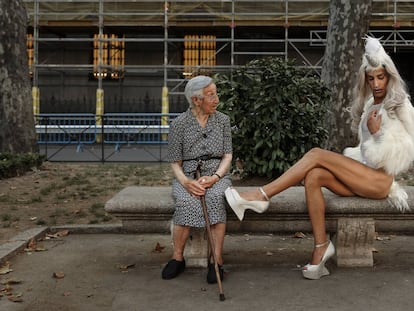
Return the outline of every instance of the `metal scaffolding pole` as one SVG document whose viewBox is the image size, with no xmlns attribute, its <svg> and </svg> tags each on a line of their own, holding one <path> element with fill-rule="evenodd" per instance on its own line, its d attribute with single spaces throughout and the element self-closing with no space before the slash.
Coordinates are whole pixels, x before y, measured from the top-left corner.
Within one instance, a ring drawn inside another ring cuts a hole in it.
<svg viewBox="0 0 414 311">
<path fill-rule="evenodd" d="M 216 43 L 224 43 L 215 54 L 226 52 L 226 61 L 214 66 L 201 66 L 209 70 L 230 72 L 242 64 L 246 59 L 268 55 L 278 55 L 287 59 L 294 55 L 300 59 L 304 66 L 317 71 L 321 63 L 319 57 L 315 62 L 315 52 L 312 61 L 304 48 L 323 50 L 326 43 L 326 33 L 321 28 L 326 26 L 329 12 L 324 7 L 324 2 L 328 8 L 329 1 L 281 0 L 240 1 L 234 0 L 191 1 L 187 0 L 168 1 L 158 0 L 125 1 L 95 0 L 91 1 L 81 0 L 24 0 L 33 26 L 33 44 L 34 48 L 33 71 L 33 87 L 39 87 L 39 74 L 47 71 L 66 72 L 84 71 L 92 72 L 93 64 L 80 64 L 58 63 L 57 58 L 50 62 L 44 57 L 39 64 L 39 46 L 67 43 L 94 42 L 90 36 L 63 36 L 52 33 L 46 35 L 38 28 L 45 24 L 49 30 L 55 26 L 73 27 L 78 20 L 79 25 L 91 28 L 98 26 L 99 36 L 97 41 L 99 45 L 97 71 L 98 90 L 103 90 L 104 73 L 108 66 L 103 63 L 103 44 L 109 44 L 111 39 L 104 38 L 104 26 L 118 27 L 144 24 L 150 26 L 163 27 L 164 32 L 154 33 L 147 37 L 141 36 L 133 36 L 123 39 L 123 42 L 160 44 L 159 53 L 163 52 L 163 60 L 156 63 L 139 65 L 135 64 L 126 64 L 124 68 L 127 73 L 144 75 L 151 71 L 164 76 L 162 83 L 169 91 L 166 98 L 180 94 L 179 89 L 186 80 L 178 75 L 184 69 L 183 65 L 173 61 L 174 53 L 168 50 L 174 44 L 180 45 L 186 40 L 182 37 L 173 37 L 169 31 L 171 27 L 190 29 L 200 26 L 211 29 L 217 26 L 223 29 L 230 24 L 229 31 L 220 37 L 215 38 Z M 414 1 L 386 1 L 376 0 L 377 8 L 383 8 L 384 12 L 374 11 L 372 16 L 377 22 L 374 29 L 369 31 L 383 37 L 384 45 L 390 47 L 394 53 L 402 49 L 414 50 L 414 31 L 411 27 L 411 18 L 414 13 Z M 269 27 L 269 39 L 258 36 L 243 37 L 236 27 Z M 301 27 L 306 26 L 310 33 L 309 37 L 300 38 L 294 37 L 290 26 Z M 393 29 L 388 29 L 391 22 Z M 312 10 L 313 5 L 318 9 Z M 320 37 L 315 40 L 314 36 Z M 277 32 L 272 31 L 277 28 Z"/>
</svg>

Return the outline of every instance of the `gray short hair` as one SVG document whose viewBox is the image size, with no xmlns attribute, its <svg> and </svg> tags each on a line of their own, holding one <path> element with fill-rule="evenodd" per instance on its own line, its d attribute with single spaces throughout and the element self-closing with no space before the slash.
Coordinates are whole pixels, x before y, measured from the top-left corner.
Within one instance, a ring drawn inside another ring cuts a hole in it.
<svg viewBox="0 0 414 311">
<path fill-rule="evenodd" d="M 185 96 L 190 105 L 190 107 L 193 107 L 192 98 L 194 96 L 198 96 L 202 95 L 202 90 L 213 82 L 213 79 L 210 77 L 201 75 L 193 78 L 189 80 L 185 88 Z"/>
</svg>

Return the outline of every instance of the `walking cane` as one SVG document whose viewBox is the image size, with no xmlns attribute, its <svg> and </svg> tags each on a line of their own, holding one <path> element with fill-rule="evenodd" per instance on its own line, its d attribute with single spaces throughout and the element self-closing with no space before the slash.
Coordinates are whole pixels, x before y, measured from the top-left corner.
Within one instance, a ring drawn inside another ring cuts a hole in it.
<svg viewBox="0 0 414 311">
<path fill-rule="evenodd" d="M 215 253 L 215 247 L 213 237 L 211 231 L 210 224 L 205 197 L 204 195 L 200 197 L 200 198 L 202 206 L 204 218 L 205 219 L 206 227 L 210 248 L 212 251 L 214 263 L 214 267 L 218 286 L 219 290 L 219 297 L 220 301 L 224 301 L 225 299 L 224 292 L 223 294 L 223 289 L 218 266 L 217 257 Z M 202 161 L 200 160 L 198 163 L 196 171 L 196 175 L 197 179 L 200 178 Z"/>
</svg>

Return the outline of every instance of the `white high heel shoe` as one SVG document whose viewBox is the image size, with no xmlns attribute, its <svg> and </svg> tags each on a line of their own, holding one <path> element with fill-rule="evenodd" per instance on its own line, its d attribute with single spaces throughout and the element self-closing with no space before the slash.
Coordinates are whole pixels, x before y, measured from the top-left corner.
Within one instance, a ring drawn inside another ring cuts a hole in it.
<svg viewBox="0 0 414 311">
<path fill-rule="evenodd" d="M 243 219 L 245 210 L 250 209 L 258 213 L 262 213 L 268 209 L 269 205 L 269 201 L 252 201 L 246 200 L 240 197 L 239 193 L 233 188 L 230 187 L 225 190 L 225 196 L 228 203 L 240 221 Z M 259 188 L 263 195 L 268 199 L 267 195 L 265 196 L 263 189 Z"/>
<path fill-rule="evenodd" d="M 321 261 L 318 265 L 314 265 L 308 264 L 303 267 L 302 270 L 303 277 L 314 280 L 320 279 L 323 276 L 329 275 L 330 274 L 329 270 L 325 267 L 325 263 L 335 254 L 335 250 L 334 246 L 332 242 L 328 240 L 324 243 L 315 245 L 315 248 L 319 248 L 324 246 L 328 243 L 330 244 L 329 245 L 324 254 Z"/>
</svg>

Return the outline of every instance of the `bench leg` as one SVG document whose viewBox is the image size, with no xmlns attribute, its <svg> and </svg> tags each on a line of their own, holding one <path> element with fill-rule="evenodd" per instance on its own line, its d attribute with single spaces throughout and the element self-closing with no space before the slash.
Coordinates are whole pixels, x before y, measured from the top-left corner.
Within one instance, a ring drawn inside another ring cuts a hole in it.
<svg viewBox="0 0 414 311">
<path fill-rule="evenodd" d="M 373 267 L 373 245 L 375 238 L 375 229 L 374 220 L 371 218 L 339 218 L 337 222 L 337 232 L 334 241 L 336 248 L 336 260 L 338 267 Z"/>
<path fill-rule="evenodd" d="M 207 267 L 208 247 L 208 242 L 206 233 L 205 228 L 191 228 L 190 237 L 187 241 L 186 246 L 184 250 L 184 257 L 186 261 L 186 267 L 192 267 L 203 268 Z"/>
</svg>

